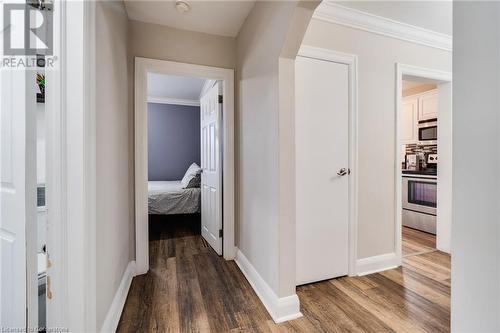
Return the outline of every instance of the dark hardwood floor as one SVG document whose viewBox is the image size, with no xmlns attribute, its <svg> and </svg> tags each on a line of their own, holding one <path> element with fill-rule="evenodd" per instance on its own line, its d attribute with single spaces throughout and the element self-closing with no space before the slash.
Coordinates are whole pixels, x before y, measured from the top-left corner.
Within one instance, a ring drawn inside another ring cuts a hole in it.
<svg viewBox="0 0 500 333">
<path fill-rule="evenodd" d="M 407 256 L 403 260 L 403 267 L 361 277 L 345 277 L 298 287 L 297 292 L 301 302 L 302 318 L 278 325 L 273 322 L 249 284 L 233 261 L 226 261 L 216 255 L 199 234 L 199 221 L 164 221 L 160 219 L 151 223 L 150 250 L 150 260 L 151 268 L 147 275 L 134 277 L 117 332 L 331 332 L 449 332 L 450 318 L 450 257 L 442 252 L 435 251 Z M 415 233 L 406 246 L 413 248 L 420 238 Z M 431 248 L 430 242 L 422 245 Z M 407 231 L 406 235 L 412 235 L 412 231 Z M 426 252 L 419 250 L 413 253 Z"/>
</svg>

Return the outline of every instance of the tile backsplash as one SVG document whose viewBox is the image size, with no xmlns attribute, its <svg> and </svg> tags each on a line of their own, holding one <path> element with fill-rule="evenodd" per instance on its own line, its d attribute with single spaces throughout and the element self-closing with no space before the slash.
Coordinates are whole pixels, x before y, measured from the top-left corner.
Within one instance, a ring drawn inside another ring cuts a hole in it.
<svg viewBox="0 0 500 333">
<path fill-rule="evenodd" d="M 428 154 L 437 154 L 437 145 L 431 145 L 411 144 L 407 144 L 406 147 L 406 154 L 416 154 L 423 153 L 427 155 Z"/>
</svg>

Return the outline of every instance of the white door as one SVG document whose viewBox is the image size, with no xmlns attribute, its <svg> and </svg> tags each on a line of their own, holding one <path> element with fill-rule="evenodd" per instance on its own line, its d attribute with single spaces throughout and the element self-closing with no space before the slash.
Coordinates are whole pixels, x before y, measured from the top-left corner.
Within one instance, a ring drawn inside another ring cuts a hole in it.
<svg viewBox="0 0 500 333">
<path fill-rule="evenodd" d="M 402 121 L 401 142 L 403 144 L 410 144 L 415 143 L 418 139 L 417 127 L 418 127 L 418 97 L 408 97 L 403 99 L 402 103 L 401 114 Z"/>
<path fill-rule="evenodd" d="M 297 285 L 348 275 L 348 208 L 349 204 L 348 179 L 349 173 L 348 156 L 349 116 L 348 112 L 349 102 L 349 88 L 348 65 L 298 56 L 296 60 L 296 115 L 295 119 L 296 151 L 296 279 Z"/>
<path fill-rule="evenodd" d="M 36 127 L 35 92 L 34 94 L 35 78 L 34 73 L 26 72 L 21 69 L 14 70 L 0 69 L 0 214 L 0 327 L 11 328 L 22 328 L 28 325 L 36 325 L 37 280 L 36 275 L 37 264 L 36 256 Z M 26 88 L 33 86 L 33 91 Z M 29 311 L 27 317 L 27 307 Z"/>
<path fill-rule="evenodd" d="M 222 169 L 220 149 L 222 141 L 221 129 L 222 109 L 222 103 L 219 103 L 220 87 L 217 82 L 200 100 L 201 116 L 201 166 L 202 170 L 201 181 L 201 207 L 202 235 L 218 254 L 222 256 Z"/>
</svg>

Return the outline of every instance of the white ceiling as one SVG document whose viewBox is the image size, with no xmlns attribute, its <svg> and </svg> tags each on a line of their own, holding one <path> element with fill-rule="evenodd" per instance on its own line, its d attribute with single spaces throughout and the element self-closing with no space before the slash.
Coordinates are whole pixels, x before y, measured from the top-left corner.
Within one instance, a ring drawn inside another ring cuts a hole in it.
<svg viewBox="0 0 500 333">
<path fill-rule="evenodd" d="M 168 99 L 178 99 L 183 100 L 198 101 L 205 81 L 205 79 L 193 77 L 187 77 L 149 73 L 147 85 L 148 87 L 148 97 L 152 97 Z"/>
<path fill-rule="evenodd" d="M 133 20 L 168 26 L 180 29 L 209 33 L 217 35 L 235 37 L 238 33 L 247 16 L 255 4 L 255 0 L 249 1 L 244 0 L 232 1 L 203 1 L 199 0 L 193 1 L 185 0 L 191 6 L 191 10 L 186 13 L 182 14 L 177 11 L 175 7 L 175 1 L 169 0 L 125 0 L 125 5 L 129 18 Z"/>
<path fill-rule="evenodd" d="M 402 83 L 402 90 L 405 90 L 417 87 L 422 86 L 428 85 L 430 83 L 425 83 L 421 82 L 411 81 L 403 80 Z"/>
<path fill-rule="evenodd" d="M 448 35 L 452 35 L 452 1 L 410 1 L 334 1 L 338 4 L 365 12 L 380 16 L 419 27 Z"/>
</svg>

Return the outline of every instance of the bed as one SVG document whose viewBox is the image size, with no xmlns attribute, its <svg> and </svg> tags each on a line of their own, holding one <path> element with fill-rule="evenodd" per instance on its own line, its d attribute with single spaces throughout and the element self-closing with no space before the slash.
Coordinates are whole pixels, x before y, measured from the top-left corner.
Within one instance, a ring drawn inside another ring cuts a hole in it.
<svg viewBox="0 0 500 333">
<path fill-rule="evenodd" d="M 191 214 L 200 212 L 201 192 L 200 188 L 184 188 L 180 181 L 148 181 L 148 204 L 149 214 L 160 214 L 164 215 L 181 214 Z"/>
</svg>

